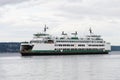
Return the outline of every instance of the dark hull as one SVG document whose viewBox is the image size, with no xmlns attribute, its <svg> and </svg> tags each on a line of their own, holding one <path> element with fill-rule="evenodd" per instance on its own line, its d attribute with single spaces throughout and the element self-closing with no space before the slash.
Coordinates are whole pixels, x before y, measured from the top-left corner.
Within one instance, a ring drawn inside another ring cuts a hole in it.
<svg viewBox="0 0 120 80">
<path fill-rule="evenodd" d="M 47 55 L 81 55 L 90 54 L 88 55 L 97 54 L 108 54 L 108 52 L 92 52 L 94 53 L 90 52 L 89 54 L 89 52 L 83 53 L 79 53 L 81 52 L 77 53 L 61 53 L 63 52 L 58 53 L 60 52 L 54 53 L 49 52 L 51 53 L 46 52 L 48 53 L 44 53 L 32 52 L 21 52 L 21 55 L 24 56 L 34 56 Z"/>
</svg>

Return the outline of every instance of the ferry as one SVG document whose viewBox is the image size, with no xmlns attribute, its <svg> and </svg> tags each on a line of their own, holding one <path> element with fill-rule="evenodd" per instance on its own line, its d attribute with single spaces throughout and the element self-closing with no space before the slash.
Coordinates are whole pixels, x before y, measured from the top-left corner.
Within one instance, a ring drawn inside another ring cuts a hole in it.
<svg viewBox="0 0 120 80">
<path fill-rule="evenodd" d="M 47 33 L 46 34 L 46 30 L 49 28 L 45 26 L 43 32 L 34 34 L 33 39 L 27 42 L 25 41 L 26 42 L 21 42 L 20 48 L 20 52 L 22 56 L 40 55 L 68 55 L 73 54 L 71 55 L 78 54 L 107 54 L 111 51 L 111 47 L 110 43 L 103 40 L 100 35 L 96 35 L 93 33 L 91 27 L 89 30 L 89 35 L 87 35 L 84 37 L 78 37 L 78 32 L 75 32 L 70 35 L 72 35 L 71 37 L 67 35 L 68 34 L 63 31 L 63 33 L 62 31 L 61 37 L 54 37 L 51 35 Z"/>
</svg>

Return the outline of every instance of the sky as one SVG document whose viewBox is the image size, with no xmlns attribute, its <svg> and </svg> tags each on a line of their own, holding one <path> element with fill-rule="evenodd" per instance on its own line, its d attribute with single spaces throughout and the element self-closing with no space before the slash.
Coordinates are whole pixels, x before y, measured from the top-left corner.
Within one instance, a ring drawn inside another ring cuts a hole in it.
<svg viewBox="0 0 120 80">
<path fill-rule="evenodd" d="M 76 31 L 78 32 L 78 36 L 81 37 L 85 36 L 85 35 L 89 34 L 89 29 L 91 26 L 91 30 L 92 28 L 94 34 L 96 34 L 101 35 L 104 40 L 111 43 L 113 45 L 120 45 L 120 0 L 0 0 L 0 42 L 17 42 L 28 41 L 31 39 L 32 39 L 34 33 L 37 33 L 42 32 L 45 24 L 50 28 L 46 31 L 52 35 L 56 36 L 60 35 L 62 31 L 64 31 L 70 35 L 72 33 Z"/>
</svg>

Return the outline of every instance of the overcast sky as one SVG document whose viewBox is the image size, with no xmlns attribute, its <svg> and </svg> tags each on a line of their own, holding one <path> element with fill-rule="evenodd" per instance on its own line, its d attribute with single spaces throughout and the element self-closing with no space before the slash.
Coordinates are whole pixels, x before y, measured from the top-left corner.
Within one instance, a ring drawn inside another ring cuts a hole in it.
<svg viewBox="0 0 120 80">
<path fill-rule="evenodd" d="M 45 24 L 49 27 L 49 28 L 48 32 L 53 35 L 60 35 L 62 31 L 65 31 L 67 33 L 71 33 L 75 31 L 78 31 L 79 35 L 77 36 L 81 37 L 79 36 L 83 37 L 85 35 L 90 33 L 88 31 L 90 27 L 91 27 L 95 35 L 96 34 L 102 35 L 102 36 L 106 41 L 111 42 L 112 45 L 120 45 L 120 0 L 0 0 L 0 40 L 1 42 L 10 41 L 15 41 L 15 42 L 19 41 L 23 41 L 32 39 L 34 33 L 40 32 L 42 31 Z"/>
</svg>

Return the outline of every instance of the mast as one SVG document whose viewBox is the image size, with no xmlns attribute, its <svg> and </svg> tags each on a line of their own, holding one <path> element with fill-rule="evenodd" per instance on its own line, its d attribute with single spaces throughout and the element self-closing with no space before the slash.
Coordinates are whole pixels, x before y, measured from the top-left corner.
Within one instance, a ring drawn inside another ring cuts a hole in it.
<svg viewBox="0 0 120 80">
<path fill-rule="evenodd" d="M 93 34 L 93 32 L 90 26 L 89 30 L 90 34 Z"/>
<path fill-rule="evenodd" d="M 48 28 L 45 23 L 44 31 L 45 33 Z"/>
</svg>

